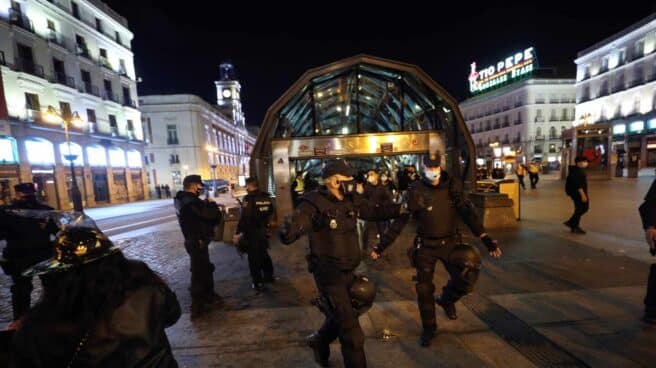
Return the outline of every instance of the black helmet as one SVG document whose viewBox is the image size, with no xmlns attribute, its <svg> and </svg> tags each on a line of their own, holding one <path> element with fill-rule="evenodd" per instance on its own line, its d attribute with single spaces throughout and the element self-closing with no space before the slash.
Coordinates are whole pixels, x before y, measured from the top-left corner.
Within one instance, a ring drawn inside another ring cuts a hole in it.
<svg viewBox="0 0 656 368">
<path fill-rule="evenodd" d="M 474 247 L 468 244 L 458 244 L 450 253 L 448 257 L 448 263 L 471 269 L 479 269 L 481 266 L 481 259 L 479 251 Z"/>
<path fill-rule="evenodd" d="M 339 174 L 345 176 L 349 177 L 353 177 L 357 174 L 356 170 L 349 165 L 343 160 L 334 160 L 326 163 L 326 164 L 321 171 L 321 176 L 323 180 L 333 175 Z"/>
<path fill-rule="evenodd" d="M 355 280 L 351 286 L 349 292 L 354 310 L 360 315 L 365 313 L 373 304 L 377 291 L 375 286 L 366 276 L 357 275 Z"/>
</svg>

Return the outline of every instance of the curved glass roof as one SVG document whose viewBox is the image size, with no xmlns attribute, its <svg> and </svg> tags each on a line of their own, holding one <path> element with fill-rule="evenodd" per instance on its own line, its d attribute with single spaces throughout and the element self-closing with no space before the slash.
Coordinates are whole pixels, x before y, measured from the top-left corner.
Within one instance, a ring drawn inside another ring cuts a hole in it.
<svg viewBox="0 0 656 368">
<path fill-rule="evenodd" d="M 287 104 L 280 109 L 276 117 L 276 130 L 272 132 L 274 138 L 306 137 L 328 135 L 340 135 L 385 132 L 426 130 L 443 130 L 453 124 L 453 114 L 447 102 L 412 73 L 387 68 L 362 62 L 355 64 L 314 77 L 289 99 Z"/>
</svg>

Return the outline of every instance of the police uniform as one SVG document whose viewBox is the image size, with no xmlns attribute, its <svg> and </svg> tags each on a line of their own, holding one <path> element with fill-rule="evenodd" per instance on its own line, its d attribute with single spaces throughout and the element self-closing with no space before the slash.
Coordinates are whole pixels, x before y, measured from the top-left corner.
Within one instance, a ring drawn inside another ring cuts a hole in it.
<svg viewBox="0 0 656 368">
<path fill-rule="evenodd" d="M 273 213 L 273 205 L 272 200 L 268 193 L 257 190 L 247 194 L 242 201 L 241 213 L 236 232 L 246 238 L 249 267 L 254 287 L 258 287 L 263 282 L 270 282 L 274 281 L 273 274 L 273 266 L 271 258 L 268 252 L 269 245 L 267 233 L 270 218 Z"/>
<path fill-rule="evenodd" d="M 309 234 L 310 253 L 308 257 L 310 270 L 313 274 L 317 288 L 323 299 L 327 301 L 330 311 L 325 313 L 326 317 L 322 327 L 308 339 L 308 344 L 315 349 L 315 359 L 322 364 L 327 364 L 330 343 L 339 337 L 345 367 L 366 367 L 366 360 L 364 350 L 364 335 L 358 321 L 358 312 L 353 308 L 350 290 L 357 277 L 353 272 L 361 260 L 361 252 L 358 244 L 357 221 L 359 217 L 369 220 L 382 220 L 398 216 L 400 205 L 374 206 L 356 194 L 345 194 L 344 199 L 340 200 L 330 193 L 327 188 L 323 187 L 318 190 L 305 194 L 290 219 L 286 220 L 279 233 L 282 242 L 289 245 L 305 233 Z M 352 168 L 342 161 L 328 163 L 321 172 L 324 179 L 337 174 L 351 177 L 355 175 Z M 355 186 L 354 181 L 343 185 L 348 186 Z"/>
<path fill-rule="evenodd" d="M 214 293 L 213 280 L 214 265 L 210 262 L 208 246 L 214 234 L 214 228 L 218 223 L 222 215 L 216 203 L 201 200 L 197 194 L 186 191 L 180 191 L 175 196 L 174 203 L 179 223 L 185 239 L 184 247 L 190 257 L 191 271 L 191 283 L 190 290 L 192 297 L 192 314 L 196 315 L 196 313 L 203 304 L 215 300 L 218 296 Z M 183 183 L 185 187 L 192 183 L 202 183 L 201 177 L 197 175 L 190 175 L 185 177 Z"/>
<path fill-rule="evenodd" d="M 3 256 L 4 260 L 2 265 L 4 272 L 12 278 L 11 294 L 14 320 L 18 320 L 30 307 L 30 299 L 32 288 L 32 277 L 24 277 L 20 273 L 29 266 L 50 258 L 52 254 L 52 246 L 49 235 L 57 233 L 58 227 L 51 221 L 46 222 L 36 219 L 11 215 L 2 211 L 0 217 L 0 238 L 6 239 L 6 246 L 3 250 Z M 18 209 L 53 210 L 53 208 L 37 201 L 33 183 L 23 183 L 15 186 L 15 191 L 27 195 L 22 199 L 15 200 L 12 204 L 2 207 L 2 209 Z"/>
<path fill-rule="evenodd" d="M 407 206 L 409 213 L 400 216 L 381 237 L 381 242 L 373 249 L 380 255 L 388 245 L 393 243 L 407 223 L 411 215 L 416 221 L 416 238 L 409 254 L 416 270 L 416 285 L 417 299 L 424 332 L 421 342 L 425 346 L 429 344 L 437 327 L 436 321 L 433 277 L 437 260 L 441 260 L 450 276 L 448 283 L 443 287 L 440 299 L 443 304 L 451 306 L 463 296 L 471 292 L 478 278 L 480 258 L 475 248 L 460 244 L 457 232 L 457 221 L 459 216 L 477 237 L 485 232 L 479 222 L 472 206 L 463 196 L 462 181 L 448 175 L 445 171 L 441 171 L 439 183 L 433 186 L 426 178 L 414 182 L 408 187 Z M 431 166 L 439 166 L 440 156 L 423 161 Z"/>
</svg>

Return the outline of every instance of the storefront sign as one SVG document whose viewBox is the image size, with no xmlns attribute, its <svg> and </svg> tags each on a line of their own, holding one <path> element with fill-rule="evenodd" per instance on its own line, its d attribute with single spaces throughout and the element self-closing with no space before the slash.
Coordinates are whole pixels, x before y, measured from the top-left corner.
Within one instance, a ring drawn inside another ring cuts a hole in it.
<svg viewBox="0 0 656 368">
<path fill-rule="evenodd" d="M 393 152 L 393 144 L 391 143 L 382 143 L 380 146 L 381 153 L 389 153 Z"/>
<path fill-rule="evenodd" d="M 289 158 L 328 156 L 382 154 L 395 153 L 393 154 L 420 152 L 424 152 L 429 150 L 429 134 L 425 133 L 414 133 L 405 132 L 401 133 L 395 133 L 355 135 L 332 137 L 299 138 L 291 140 L 289 148 Z M 441 137 L 438 133 L 437 138 L 439 142 L 436 147 L 444 147 L 443 142 Z"/>
<path fill-rule="evenodd" d="M 10 178 L 19 177 L 19 165 L 0 165 L 0 177 L 5 178 Z"/>
<path fill-rule="evenodd" d="M 514 80 L 529 74 L 534 70 L 535 58 L 534 48 L 530 47 L 521 52 L 518 52 L 503 59 L 492 65 L 477 71 L 477 63 L 473 62 L 470 66 L 469 84 L 471 93 L 480 93 L 492 88 Z"/>
</svg>

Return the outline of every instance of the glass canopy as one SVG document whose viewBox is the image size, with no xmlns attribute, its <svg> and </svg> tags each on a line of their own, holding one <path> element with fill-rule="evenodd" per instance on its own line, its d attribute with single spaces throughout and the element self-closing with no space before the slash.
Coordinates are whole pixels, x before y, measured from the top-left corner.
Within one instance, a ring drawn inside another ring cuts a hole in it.
<svg viewBox="0 0 656 368">
<path fill-rule="evenodd" d="M 313 78 L 278 112 L 274 138 L 283 138 L 407 131 L 432 130 L 444 130 L 454 124 L 453 114 L 447 102 L 434 91 L 410 73 L 364 63 L 358 63 Z"/>
</svg>

